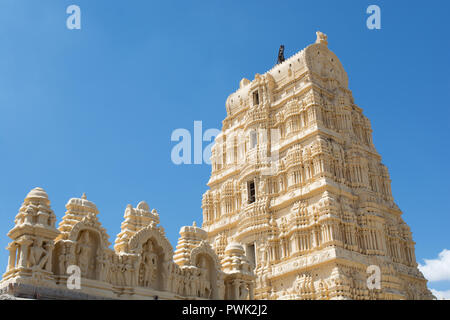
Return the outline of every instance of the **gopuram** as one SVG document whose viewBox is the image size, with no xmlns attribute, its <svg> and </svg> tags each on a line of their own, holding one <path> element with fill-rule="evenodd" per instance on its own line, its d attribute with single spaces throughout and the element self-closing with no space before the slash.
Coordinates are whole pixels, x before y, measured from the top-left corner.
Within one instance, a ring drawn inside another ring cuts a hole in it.
<svg viewBox="0 0 450 320">
<path fill-rule="evenodd" d="M 426 285 L 427 281 L 417 267 L 411 231 L 402 218 L 402 213 L 392 198 L 389 174 L 373 144 L 370 122 L 355 103 L 348 87 L 348 76 L 337 56 L 329 50 L 327 36 L 317 31 L 317 41 L 288 59 L 284 59 L 284 46 L 280 47 L 277 65 L 263 75 L 256 74 L 253 82 L 242 78 L 238 90 L 230 95 L 226 102 L 227 115 L 223 122 L 222 132 L 216 137 L 211 159 L 212 171 L 208 184 L 210 188 L 203 196 L 203 229 L 208 232 L 208 239 L 221 259 L 226 254 L 226 248 L 231 241 L 242 243 L 257 276 L 255 299 L 429 299 L 433 297 Z M 368 287 L 367 280 L 376 270 L 381 275 L 379 289 Z"/>
</svg>

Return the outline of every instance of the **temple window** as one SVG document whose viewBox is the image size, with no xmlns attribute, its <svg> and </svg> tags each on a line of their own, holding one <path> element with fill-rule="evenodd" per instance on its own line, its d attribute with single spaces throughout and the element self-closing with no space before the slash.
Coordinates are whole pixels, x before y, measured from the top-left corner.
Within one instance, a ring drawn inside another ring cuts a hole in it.
<svg viewBox="0 0 450 320">
<path fill-rule="evenodd" d="M 253 105 L 259 105 L 259 93 L 257 89 L 256 91 L 254 91 L 252 95 L 253 95 Z"/>
<path fill-rule="evenodd" d="M 248 182 L 248 202 L 250 203 L 254 203 L 256 199 L 255 194 L 255 184 L 253 180 Z"/>
<path fill-rule="evenodd" d="M 246 245 L 246 254 L 249 260 L 253 267 L 257 266 L 256 265 L 256 256 L 255 245 L 254 243 L 250 243 Z"/>
</svg>

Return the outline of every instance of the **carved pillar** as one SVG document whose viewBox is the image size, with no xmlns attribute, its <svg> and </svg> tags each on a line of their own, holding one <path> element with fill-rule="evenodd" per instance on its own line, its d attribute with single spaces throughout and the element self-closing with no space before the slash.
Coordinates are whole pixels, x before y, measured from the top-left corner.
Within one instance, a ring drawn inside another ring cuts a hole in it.
<svg viewBox="0 0 450 320">
<path fill-rule="evenodd" d="M 18 265 L 19 268 L 26 268 L 28 263 L 28 252 L 29 246 L 34 242 L 30 239 L 25 238 L 25 239 L 20 240 L 20 242 L 18 242 L 20 245 L 20 255 Z"/>
<path fill-rule="evenodd" d="M 255 283 L 251 282 L 249 284 L 249 300 L 254 300 L 254 284 Z"/>
<path fill-rule="evenodd" d="M 238 279 L 236 279 L 232 281 L 233 289 L 233 299 L 235 300 L 239 299 L 239 294 L 240 280 Z"/>
<path fill-rule="evenodd" d="M 416 260 L 415 251 L 413 245 L 412 245 L 410 249 L 411 255 L 411 259 L 414 265 L 417 265 Z"/>
<path fill-rule="evenodd" d="M 45 266 L 45 270 L 51 273 L 52 271 L 52 255 L 54 247 L 54 245 L 53 240 L 52 242 L 48 242 L 46 246 L 47 251 L 48 259 Z"/>
<path fill-rule="evenodd" d="M 31 224 L 29 225 L 33 224 L 33 220 L 34 216 L 33 214 L 26 214 L 24 220 L 24 224 Z"/>
<path fill-rule="evenodd" d="M 316 247 L 318 246 L 317 235 L 316 229 L 315 226 L 312 232 L 312 247 Z"/>
<path fill-rule="evenodd" d="M 40 210 L 37 214 L 37 224 L 40 224 L 46 226 L 48 225 L 48 223 L 50 215 L 48 213 L 41 211 Z"/>
<path fill-rule="evenodd" d="M 293 252 L 297 252 L 299 251 L 298 240 L 298 232 L 296 231 L 293 236 L 291 241 L 292 243 L 292 248 Z"/>
<path fill-rule="evenodd" d="M 10 271 L 14 269 L 16 265 L 16 260 L 18 245 L 14 242 L 13 242 L 8 245 L 7 250 L 9 250 L 9 254 L 8 265 L 7 271 Z"/>
</svg>

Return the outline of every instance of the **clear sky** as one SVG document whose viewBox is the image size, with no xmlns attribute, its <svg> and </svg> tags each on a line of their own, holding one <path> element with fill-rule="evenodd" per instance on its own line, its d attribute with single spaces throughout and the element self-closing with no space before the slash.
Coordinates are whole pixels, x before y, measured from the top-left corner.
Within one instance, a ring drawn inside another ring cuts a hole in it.
<svg viewBox="0 0 450 320">
<path fill-rule="evenodd" d="M 371 121 L 375 144 L 390 172 L 394 197 L 413 233 L 418 263 L 425 264 L 424 259 L 434 259 L 444 273 L 443 280 L 430 283 L 430 287 L 443 291 L 450 290 L 450 273 L 448 264 L 437 255 L 450 247 L 449 128 L 450 86 L 449 1 L 350 1 L 247 1 L 227 0 L 171 1 L 125 0 L 119 1 L 93 0 L 0 0 L 0 239 L 0 268 L 4 271 L 7 261 L 7 233 L 26 194 L 37 185 L 43 187 L 48 193 L 59 222 L 65 211 L 65 203 L 72 197 L 80 197 L 83 192 L 99 207 L 100 219 L 113 241 L 119 231 L 126 205 L 145 200 L 160 213 L 161 221 L 174 248 L 180 226 L 202 221 L 201 198 L 210 174 L 209 165 L 174 165 L 169 154 L 176 143 L 169 139 L 176 128 L 185 128 L 193 132 L 194 120 L 202 121 L 203 129 L 220 128 L 226 114 L 225 101 L 228 95 L 237 89 L 241 78 L 254 79 L 255 73 L 264 73 L 274 65 L 280 44 L 284 44 L 287 58 L 315 41 L 317 29 L 327 34 L 330 48 L 340 59 L 348 74 L 355 101 Z M 73 3 L 81 8 L 81 30 L 68 30 L 66 8 Z M 381 30 L 368 30 L 366 8 L 374 3 L 381 8 Z"/>
</svg>

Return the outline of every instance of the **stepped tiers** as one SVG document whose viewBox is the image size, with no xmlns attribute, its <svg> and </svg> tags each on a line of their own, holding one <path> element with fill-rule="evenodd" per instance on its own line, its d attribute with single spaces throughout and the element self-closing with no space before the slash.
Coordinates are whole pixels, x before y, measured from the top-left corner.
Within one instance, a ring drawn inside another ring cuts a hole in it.
<svg viewBox="0 0 450 320">
<path fill-rule="evenodd" d="M 417 267 L 412 235 L 392 197 L 389 174 L 373 144 L 370 122 L 354 103 L 346 72 L 338 59 L 328 48 L 327 36 L 317 31 L 317 42 L 287 59 L 279 59 L 278 64 L 263 75 L 256 74 L 253 81 L 242 79 L 238 90 L 226 100 L 227 117 L 211 151 L 212 174 L 202 200 L 203 218 L 202 228 L 195 225 L 181 228 L 179 241 L 174 253 L 159 222 L 159 214 L 144 202 L 126 208 L 123 223 L 112 250 L 106 232 L 98 221 L 98 208 L 84 196 L 68 201 L 67 211 L 58 227 L 45 190 L 36 188 L 28 194 L 15 219 L 15 226 L 7 235 L 13 240 L 9 245 L 9 263 L 0 285 L 0 293 L 6 297 L 33 298 L 96 299 L 434 299 Z M 68 289 L 73 273 L 71 266 L 77 266 L 81 277 L 81 289 Z M 380 281 L 372 280 L 378 273 Z"/>
<path fill-rule="evenodd" d="M 52 299 L 233 299 L 253 299 L 255 276 L 250 263 L 241 244 L 233 243 L 225 250 L 222 262 L 206 240 L 206 232 L 195 226 L 183 227 L 180 233 L 181 237 L 174 255 L 172 247 L 165 235 L 163 227 L 159 226 L 159 216 L 156 210 L 151 210 L 146 202 L 140 202 L 135 209 L 130 204 L 126 207 L 123 224 L 115 242 L 114 250 L 110 248 L 109 237 L 97 218 L 99 212 L 95 204 L 88 200 L 84 194 L 81 198 L 70 199 L 66 206 L 67 210 L 58 228 L 55 227 L 56 218 L 51 208 L 47 193 L 42 188 L 35 188 L 27 195 L 15 219 L 15 225 L 8 235 L 12 240 L 7 248 L 10 254 L 7 269 L 0 283 L 0 295 L 6 299 L 27 298 Z M 80 285 L 77 289 L 74 279 L 74 265 L 79 273 Z"/>
<path fill-rule="evenodd" d="M 348 87 L 348 77 L 337 56 L 328 49 L 328 40 L 325 34 L 317 31 L 317 41 L 293 56 L 281 62 L 263 75 L 256 74 L 253 81 L 242 79 L 238 90 L 230 95 L 226 101 L 227 115 L 212 151 L 212 173 L 208 183 L 209 189 L 203 196 L 203 229 L 207 231 L 207 238 L 221 259 L 226 260 L 228 244 L 236 242 L 242 243 L 257 275 L 255 299 L 433 299 L 424 278 L 417 266 L 412 235 L 392 197 L 389 174 L 373 144 L 370 122 L 355 103 Z M 372 265 L 378 266 L 381 273 L 381 288 L 369 289 L 368 282 Z"/>
</svg>

